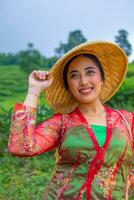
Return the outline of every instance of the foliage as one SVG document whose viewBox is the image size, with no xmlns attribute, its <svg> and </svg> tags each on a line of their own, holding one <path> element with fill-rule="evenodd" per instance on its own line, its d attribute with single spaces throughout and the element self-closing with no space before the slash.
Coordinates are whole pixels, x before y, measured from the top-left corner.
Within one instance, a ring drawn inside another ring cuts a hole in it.
<svg viewBox="0 0 134 200">
<path fill-rule="evenodd" d="M 130 63 L 128 66 L 128 70 L 125 81 L 123 83 L 118 91 L 110 100 L 109 102 L 108 100 L 108 105 L 116 109 L 124 109 L 132 112 L 134 109 L 134 100 L 133 102 L 134 94 L 134 89 L 133 91 L 134 85 L 134 64 Z"/>
<path fill-rule="evenodd" d="M 0 65 L 6 65 L 4 66 L 13 65 L 19 65 L 21 70 L 27 74 L 28 74 L 33 70 L 38 70 L 48 67 L 46 68 L 51 68 L 55 62 L 56 62 L 58 58 L 55 56 L 51 56 L 53 57 L 48 58 L 44 56 L 36 49 L 35 49 L 33 44 L 32 43 L 28 43 L 28 48 L 26 50 L 22 50 L 15 54 L 9 53 L 10 54 L 1 53 L 0 56 Z"/>
<path fill-rule="evenodd" d="M 76 30 L 69 33 L 69 34 L 67 43 L 62 43 L 61 41 L 59 47 L 55 49 L 55 52 L 58 57 L 60 57 L 65 53 L 72 49 L 74 47 L 84 42 L 86 42 L 86 38 L 85 38 L 80 30 Z"/>
<path fill-rule="evenodd" d="M 130 41 L 129 43 L 127 36 L 128 38 L 128 32 L 126 30 L 122 29 L 118 31 L 118 35 L 116 36 L 115 37 L 115 42 L 122 48 L 123 48 L 127 55 L 128 56 L 130 56 L 132 52 L 132 47 L 130 43 Z"/>
<path fill-rule="evenodd" d="M 10 107 L 12 106 L 11 102 L 16 101 L 23 100 L 23 97 L 26 92 L 27 88 L 27 75 L 23 72 L 21 71 L 19 66 L 13 65 L 9 65 L 11 66 L 0 66 L 0 88 L 1 104 L 4 105 L 4 104 L 9 106 Z"/>
<path fill-rule="evenodd" d="M 19 55 L 19 64 L 21 69 L 26 72 L 29 73 L 33 70 L 35 69 L 38 70 L 40 69 L 40 66 L 43 66 L 45 62 L 45 57 L 42 56 L 39 51 L 33 48 L 33 44 L 29 43 L 28 46 L 28 48 L 26 50 L 20 51 L 18 57 Z"/>
<path fill-rule="evenodd" d="M 0 178 L 1 178 L 0 197 L 1 200 L 37 200 L 41 199 L 44 189 L 49 181 L 51 177 L 51 175 L 54 169 L 54 163 L 55 161 L 54 152 L 50 152 L 42 155 L 30 158 L 21 158 L 15 157 L 9 154 L 10 153 L 6 153 L 1 157 Z"/>
<path fill-rule="evenodd" d="M 1 137 L 0 144 L 0 158 L 1 165 L 0 168 L 0 178 L 2 185 L 1 183 L 0 192 L 0 199 L 3 200 L 26 200 L 24 199 L 31 200 L 36 200 L 41 199 L 44 189 L 46 185 L 50 179 L 53 171 L 54 169 L 54 163 L 55 161 L 54 150 L 36 157 L 28 158 L 23 158 L 15 157 L 9 154 L 7 150 L 8 137 L 10 130 L 10 123 L 12 115 L 13 110 L 13 106 L 9 108 L 6 104 L 2 104 L 4 105 L 0 105 L 0 139 Z M 40 99 L 39 105 L 37 109 L 37 118 L 36 122 L 37 124 L 49 117 L 53 114 L 53 111 L 49 108 L 47 106 L 43 100 L 44 99 Z"/>
<path fill-rule="evenodd" d="M 11 64 L 17 65 L 18 63 L 18 58 L 17 54 L 10 53 L 6 54 L 5 53 L 1 53 L 0 56 L 0 65 L 13 65 Z"/>
<path fill-rule="evenodd" d="M 53 56 L 47 59 L 47 65 L 45 65 L 49 68 L 50 68 L 55 64 L 58 59 L 58 57 L 54 56 Z"/>
</svg>

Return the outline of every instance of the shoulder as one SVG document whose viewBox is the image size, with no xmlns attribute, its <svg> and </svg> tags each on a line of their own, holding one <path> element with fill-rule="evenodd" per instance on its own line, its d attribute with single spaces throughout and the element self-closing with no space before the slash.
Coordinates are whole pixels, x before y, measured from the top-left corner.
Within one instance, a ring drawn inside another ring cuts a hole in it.
<svg viewBox="0 0 134 200">
<path fill-rule="evenodd" d="M 52 114 L 49 118 L 45 119 L 42 123 L 46 124 L 44 125 L 49 125 L 47 124 L 51 125 L 53 124 L 54 125 L 61 125 L 62 123 L 62 118 L 63 118 L 61 113 L 56 113 Z"/>
<path fill-rule="evenodd" d="M 68 122 L 74 120 L 74 121 L 78 118 L 75 116 L 76 114 L 74 111 L 69 113 L 63 114 L 58 112 L 53 114 L 49 119 L 51 119 L 60 121 L 64 122 L 62 121 L 66 122 L 67 121 Z"/>
<path fill-rule="evenodd" d="M 123 109 L 113 109 L 109 108 L 111 109 L 112 116 L 117 117 L 124 118 L 122 119 L 127 120 L 127 122 L 131 124 L 132 126 L 134 123 L 134 112 L 131 112 L 127 110 Z"/>
<path fill-rule="evenodd" d="M 62 119 L 63 115 L 63 114 L 56 112 L 58 113 L 54 113 L 51 117 L 52 118 Z"/>
<path fill-rule="evenodd" d="M 130 112 L 130 111 L 123 109 L 113 109 L 113 112 L 121 113 L 127 117 L 132 117 L 134 113 L 134 112 Z"/>
<path fill-rule="evenodd" d="M 111 111 L 113 114 L 121 112 L 123 114 L 127 116 L 132 116 L 134 113 L 134 112 L 131 112 L 127 110 L 123 109 L 113 109 L 115 108 L 108 107 Z"/>
</svg>

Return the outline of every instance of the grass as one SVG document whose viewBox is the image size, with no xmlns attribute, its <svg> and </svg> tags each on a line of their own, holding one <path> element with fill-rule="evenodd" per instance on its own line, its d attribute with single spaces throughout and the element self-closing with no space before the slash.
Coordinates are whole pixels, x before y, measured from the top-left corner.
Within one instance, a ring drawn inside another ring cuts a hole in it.
<svg viewBox="0 0 134 200">
<path fill-rule="evenodd" d="M 54 169 L 54 161 L 55 159 L 53 154 L 47 153 L 43 154 L 43 155 L 30 158 L 20 158 L 14 157 L 11 155 L 5 152 L 4 157 L 1 158 L 1 166 L 0 170 L 1 178 L 0 197 L 1 200 L 37 200 L 41 199 L 44 189 L 51 177 L 51 175 Z"/>
<path fill-rule="evenodd" d="M 55 157 L 54 156 L 54 151 L 46 153 L 42 155 L 30 158 L 21 158 L 15 157 L 8 153 L 7 149 L 7 145 L 10 125 L 11 115 L 13 108 L 15 103 L 18 102 L 22 103 L 24 101 L 27 91 L 27 81 L 28 77 L 25 73 L 20 70 L 19 66 L 0 66 L 0 103 L 1 101 L 0 108 L 0 125 L 1 147 L 0 151 L 1 155 L 0 162 L 1 162 L 0 169 L 0 179 L 1 183 L 0 190 L 0 200 L 40 200 L 46 185 L 50 179 L 54 168 Z M 43 94 L 41 94 L 39 104 L 40 102 L 40 106 L 43 106 L 42 113 L 38 112 L 37 115 L 38 118 L 37 123 L 48 117 L 52 111 L 46 108 L 46 102 Z"/>
<path fill-rule="evenodd" d="M 21 71 L 19 66 L 12 65 L 10 66 L 0 66 L 0 100 L 2 105 L 4 106 L 8 106 L 9 108 L 13 107 L 14 103 L 17 102 L 23 102 L 25 98 L 27 92 L 28 86 L 28 75 L 27 75 L 22 71 Z M 43 93 L 42 93 L 40 97 L 40 99 L 42 102 L 44 98 L 44 102 L 45 104 L 45 99 Z M 46 70 L 48 70 L 47 68 Z"/>
</svg>

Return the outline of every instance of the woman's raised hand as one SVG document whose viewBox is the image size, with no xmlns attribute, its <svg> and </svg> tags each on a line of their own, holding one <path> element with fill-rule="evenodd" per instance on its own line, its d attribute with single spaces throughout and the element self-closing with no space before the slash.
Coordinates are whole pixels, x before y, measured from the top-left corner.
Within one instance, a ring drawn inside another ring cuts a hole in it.
<svg viewBox="0 0 134 200">
<path fill-rule="evenodd" d="M 50 77 L 50 72 L 48 71 L 35 70 L 29 75 L 28 80 L 28 92 L 31 92 L 39 96 L 39 95 L 41 92 L 41 91 L 45 89 L 51 85 L 53 81 L 53 77 Z"/>
</svg>

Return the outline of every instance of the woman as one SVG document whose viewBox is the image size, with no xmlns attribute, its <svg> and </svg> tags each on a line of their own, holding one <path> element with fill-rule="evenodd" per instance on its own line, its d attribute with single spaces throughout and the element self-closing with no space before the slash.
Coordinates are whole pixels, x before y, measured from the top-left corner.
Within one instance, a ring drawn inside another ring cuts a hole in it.
<svg viewBox="0 0 134 200">
<path fill-rule="evenodd" d="M 134 133 L 134 114 L 125 110 L 113 110 L 104 104 L 111 98 L 119 88 L 125 77 L 127 70 L 127 57 L 121 48 L 116 45 L 109 42 L 103 42 L 97 41 L 95 42 L 86 42 L 74 48 L 57 61 L 50 71 L 34 71 L 30 74 L 28 92 L 24 103 L 16 103 L 13 114 L 10 129 L 9 150 L 13 155 L 20 156 L 34 156 L 48 151 L 57 147 L 57 158 L 54 173 L 50 181 L 45 190 L 43 197 L 44 200 L 99 200 L 103 199 L 112 200 L 124 200 L 133 199 L 134 195 L 134 184 L 133 161 L 134 145 L 133 141 Z M 47 103 L 57 112 L 52 117 L 44 121 L 35 127 L 36 117 L 35 117 L 38 98 L 42 90 L 45 90 Z"/>
</svg>

